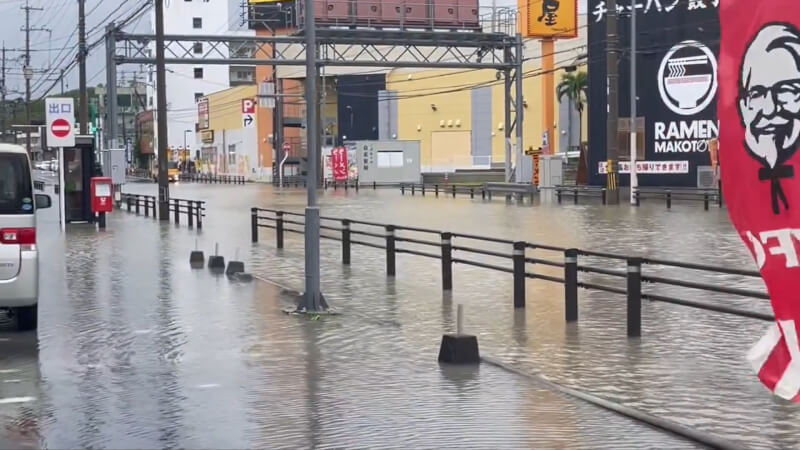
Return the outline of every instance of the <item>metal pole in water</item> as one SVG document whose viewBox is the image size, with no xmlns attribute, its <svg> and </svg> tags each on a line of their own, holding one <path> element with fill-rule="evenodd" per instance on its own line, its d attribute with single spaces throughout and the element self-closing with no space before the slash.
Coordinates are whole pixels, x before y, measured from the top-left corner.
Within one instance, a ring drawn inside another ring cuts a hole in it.
<svg viewBox="0 0 800 450">
<path fill-rule="evenodd" d="M 305 82 L 307 149 L 308 161 L 307 180 L 307 206 L 305 216 L 305 292 L 297 308 L 298 310 L 313 311 L 322 311 L 327 310 L 328 306 L 320 290 L 320 213 L 317 201 L 319 147 L 318 143 L 319 111 L 317 88 L 317 78 L 318 74 L 317 59 L 317 48 L 314 11 L 314 0 L 304 0 L 305 24 L 304 28 L 305 38 L 306 77 Z"/>
<path fill-rule="evenodd" d="M 65 186 L 64 153 L 64 148 L 60 146 L 58 151 L 59 165 L 59 203 L 60 225 L 61 231 L 64 232 L 66 228 L 65 196 Z"/>
<path fill-rule="evenodd" d="M 457 308 L 457 334 L 459 335 L 463 334 L 463 309 L 464 309 L 462 304 L 459 304 Z"/>
</svg>

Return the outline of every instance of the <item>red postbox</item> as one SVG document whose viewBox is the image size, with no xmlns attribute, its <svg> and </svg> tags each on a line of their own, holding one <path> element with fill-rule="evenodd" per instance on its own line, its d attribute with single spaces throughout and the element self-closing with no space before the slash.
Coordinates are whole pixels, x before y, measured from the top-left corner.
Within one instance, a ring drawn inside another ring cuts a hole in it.
<svg viewBox="0 0 800 450">
<path fill-rule="evenodd" d="M 108 177 L 92 177 L 90 186 L 91 194 L 91 205 L 93 213 L 110 213 L 113 209 L 113 188 L 112 179 Z"/>
</svg>

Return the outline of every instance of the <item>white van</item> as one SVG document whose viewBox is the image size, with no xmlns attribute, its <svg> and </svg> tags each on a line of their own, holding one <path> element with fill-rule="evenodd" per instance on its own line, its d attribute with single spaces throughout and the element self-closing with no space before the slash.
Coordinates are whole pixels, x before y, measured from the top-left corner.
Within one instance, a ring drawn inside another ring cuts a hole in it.
<svg viewBox="0 0 800 450">
<path fill-rule="evenodd" d="M 38 320 L 38 293 L 39 271 L 35 212 L 37 208 L 47 208 L 51 206 L 51 198 L 43 194 L 34 194 L 31 168 L 29 158 L 24 147 L 8 144 L 0 144 L 0 308 L 8 311 L 16 318 L 18 330 L 36 329 Z"/>
</svg>

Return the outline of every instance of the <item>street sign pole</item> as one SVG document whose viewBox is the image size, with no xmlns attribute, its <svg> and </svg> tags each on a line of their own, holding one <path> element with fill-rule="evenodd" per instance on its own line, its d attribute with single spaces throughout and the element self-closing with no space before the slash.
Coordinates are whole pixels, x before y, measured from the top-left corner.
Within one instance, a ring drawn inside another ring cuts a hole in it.
<svg viewBox="0 0 800 450">
<path fill-rule="evenodd" d="M 59 147 L 58 153 L 59 167 L 59 204 L 60 226 L 62 232 L 66 231 L 65 195 L 66 191 L 65 182 L 65 170 L 64 147 Z"/>
</svg>

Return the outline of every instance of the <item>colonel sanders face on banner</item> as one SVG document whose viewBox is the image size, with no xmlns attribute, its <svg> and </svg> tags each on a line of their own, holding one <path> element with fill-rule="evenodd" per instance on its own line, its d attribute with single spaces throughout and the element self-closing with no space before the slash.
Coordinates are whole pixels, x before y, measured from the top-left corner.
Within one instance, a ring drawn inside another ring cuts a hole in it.
<svg viewBox="0 0 800 450">
<path fill-rule="evenodd" d="M 778 214 L 780 210 L 776 203 L 779 197 L 787 210 L 788 205 L 779 180 L 793 178 L 793 168 L 782 165 L 791 158 L 797 149 L 800 138 L 800 33 L 794 26 L 787 24 L 769 24 L 762 28 L 748 46 L 741 65 L 738 103 L 740 116 L 745 129 L 745 144 L 750 153 L 766 167 L 759 174 L 760 181 L 772 181 L 774 213 Z"/>
</svg>

